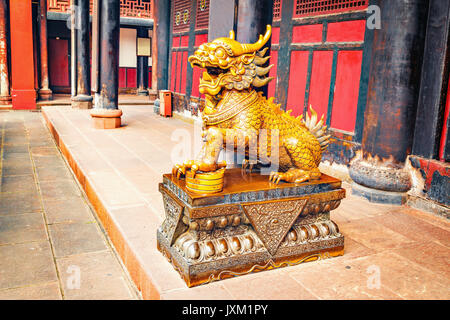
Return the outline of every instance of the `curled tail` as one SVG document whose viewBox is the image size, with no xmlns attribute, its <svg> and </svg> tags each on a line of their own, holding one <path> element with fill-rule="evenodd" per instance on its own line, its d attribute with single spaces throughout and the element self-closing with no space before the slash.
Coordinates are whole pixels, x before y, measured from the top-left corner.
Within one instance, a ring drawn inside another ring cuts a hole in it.
<svg viewBox="0 0 450 320">
<path fill-rule="evenodd" d="M 312 134 L 316 137 L 319 142 L 322 151 L 325 151 L 327 149 L 331 135 L 325 135 L 326 133 L 327 126 L 323 125 L 323 122 L 324 116 L 323 114 L 319 122 L 318 119 L 317 114 L 314 109 L 310 106 L 311 117 L 310 118 L 307 112 L 306 115 L 306 120 L 303 121 L 305 125 Z"/>
</svg>

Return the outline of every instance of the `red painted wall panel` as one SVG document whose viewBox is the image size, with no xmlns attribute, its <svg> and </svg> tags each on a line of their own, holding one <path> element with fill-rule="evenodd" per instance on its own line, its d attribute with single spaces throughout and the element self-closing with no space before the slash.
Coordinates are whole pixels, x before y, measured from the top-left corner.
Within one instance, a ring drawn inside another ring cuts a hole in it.
<svg viewBox="0 0 450 320">
<path fill-rule="evenodd" d="M 292 115 L 298 115 L 303 114 L 306 83 L 307 77 L 308 61 L 309 51 L 292 51 L 291 54 L 290 67 L 289 84 L 288 89 L 287 110 L 292 109 Z"/>
<path fill-rule="evenodd" d="M 177 51 L 177 66 L 176 73 L 177 75 L 175 92 L 176 92 L 180 93 L 181 79 L 182 71 L 184 67 L 182 62 L 182 58 L 183 52 L 179 51 L 178 53 Z"/>
<path fill-rule="evenodd" d="M 174 47 L 175 48 L 180 46 L 180 37 L 173 37 L 172 42 L 172 47 Z"/>
<path fill-rule="evenodd" d="M 295 26 L 293 27 L 292 38 L 292 43 L 321 43 L 322 41 L 322 33 L 323 25 L 321 24 L 313 24 L 315 25 L 311 25 Z"/>
<path fill-rule="evenodd" d="M 120 68 L 119 69 L 119 88 L 126 88 L 126 68 L 122 67 Z"/>
<path fill-rule="evenodd" d="M 446 104 L 444 112 L 444 120 L 442 132 L 441 137 L 439 153 L 439 158 L 444 161 L 444 153 L 445 145 L 447 140 L 448 130 L 447 128 L 448 124 L 447 122 L 449 117 L 450 111 L 450 80 L 448 86 Z"/>
<path fill-rule="evenodd" d="M 328 42 L 351 42 L 364 41 L 365 28 L 366 20 L 355 20 L 353 21 L 349 21 L 330 23 L 328 24 L 327 39 Z"/>
<path fill-rule="evenodd" d="M 183 63 L 181 77 L 181 82 L 180 93 L 185 94 L 186 92 L 186 85 L 187 67 L 188 53 L 186 50 L 184 53 L 183 51 L 182 59 Z"/>
<path fill-rule="evenodd" d="M 320 118 L 323 114 L 325 120 L 327 112 L 328 107 L 331 78 L 332 69 L 333 53 L 332 51 L 315 51 L 313 54 L 313 62 L 312 66 L 310 88 L 309 92 L 308 109 L 311 104 L 313 108 L 317 113 Z"/>
<path fill-rule="evenodd" d="M 126 79 L 127 88 L 137 88 L 137 72 L 136 68 L 127 68 L 127 81 Z"/>
<path fill-rule="evenodd" d="M 186 36 L 182 36 L 181 39 L 180 43 L 180 47 L 188 47 L 189 37 L 190 36 L 184 35 Z"/>
<path fill-rule="evenodd" d="M 331 121 L 331 127 L 334 128 L 350 132 L 354 132 L 356 118 L 358 99 L 362 59 L 362 51 L 340 51 L 338 55 L 336 78 L 336 82 L 333 103 Z"/>
<path fill-rule="evenodd" d="M 53 86 L 70 87 L 69 71 L 68 44 L 68 40 L 64 39 L 48 39 L 49 48 L 48 49 L 49 75 L 50 85 Z"/>
<path fill-rule="evenodd" d="M 277 65 L 278 55 L 278 51 L 274 50 L 272 50 L 270 54 L 271 56 L 270 60 L 270 64 L 274 64 L 274 65 L 270 71 L 269 74 L 270 77 L 274 77 L 274 79 L 268 83 L 268 97 L 273 97 L 275 96 L 275 92 L 277 79 Z"/>
<path fill-rule="evenodd" d="M 176 56 L 176 52 L 172 52 L 171 67 L 171 76 L 170 74 L 171 80 L 171 84 L 170 89 L 173 93 L 175 91 L 175 87 L 176 73 L 177 67 L 176 65 L 177 61 Z"/>
<path fill-rule="evenodd" d="M 195 42 L 194 46 L 198 47 L 199 46 L 204 43 L 207 43 L 208 41 L 208 34 L 199 34 L 195 35 Z"/>
<path fill-rule="evenodd" d="M 272 30 L 271 44 L 279 44 L 280 28 L 278 27 L 274 27 Z"/>
<path fill-rule="evenodd" d="M 199 80 L 202 75 L 202 69 L 197 67 L 194 67 L 193 70 L 192 89 L 191 96 L 196 97 L 200 97 L 199 88 L 198 89 L 199 84 Z"/>
</svg>

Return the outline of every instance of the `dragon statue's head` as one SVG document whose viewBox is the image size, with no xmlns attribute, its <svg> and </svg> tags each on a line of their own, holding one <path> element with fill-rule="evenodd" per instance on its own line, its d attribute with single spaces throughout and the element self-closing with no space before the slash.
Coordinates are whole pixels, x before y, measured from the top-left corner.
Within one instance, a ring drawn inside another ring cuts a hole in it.
<svg viewBox="0 0 450 320">
<path fill-rule="evenodd" d="M 271 26 L 267 24 L 267 29 L 264 36 L 260 34 L 258 42 L 251 44 L 242 44 L 235 40 L 235 36 L 234 31 L 230 31 L 230 37 L 217 38 L 211 42 L 200 45 L 193 55 L 188 60 L 193 68 L 195 66 L 206 69 L 200 81 L 199 88 L 200 93 L 205 94 L 206 98 L 207 106 L 214 107 L 221 96 L 222 90 L 245 90 L 251 87 L 260 87 L 265 85 L 274 78 L 266 76 L 273 65 L 264 68 L 263 66 L 271 56 L 264 57 L 267 48 L 260 50 L 267 42 L 271 35 Z"/>
</svg>

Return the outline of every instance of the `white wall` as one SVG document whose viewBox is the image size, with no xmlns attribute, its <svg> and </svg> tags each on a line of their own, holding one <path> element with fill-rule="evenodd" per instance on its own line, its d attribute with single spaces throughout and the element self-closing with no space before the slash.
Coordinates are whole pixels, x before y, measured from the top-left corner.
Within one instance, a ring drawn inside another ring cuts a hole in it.
<svg viewBox="0 0 450 320">
<path fill-rule="evenodd" d="M 136 43 L 137 33 L 136 29 L 124 28 L 120 28 L 120 35 L 119 58 L 119 66 L 122 67 L 137 68 Z M 152 59 L 153 58 L 149 57 L 148 65 L 152 67 Z M 149 30 L 149 35 L 152 36 L 152 30 Z"/>
<path fill-rule="evenodd" d="M 120 28 L 120 35 L 119 58 L 119 67 L 131 67 L 136 68 L 137 64 L 136 47 L 136 39 L 137 33 L 136 29 Z"/>
</svg>

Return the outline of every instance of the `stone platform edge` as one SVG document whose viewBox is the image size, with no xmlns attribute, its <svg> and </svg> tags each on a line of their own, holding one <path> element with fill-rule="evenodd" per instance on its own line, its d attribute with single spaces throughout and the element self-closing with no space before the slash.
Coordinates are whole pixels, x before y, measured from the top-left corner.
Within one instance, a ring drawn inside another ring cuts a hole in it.
<svg viewBox="0 0 450 320">
<path fill-rule="evenodd" d="M 78 165 L 60 137 L 56 129 L 48 118 L 46 113 L 42 112 L 43 117 L 47 126 L 57 145 L 73 172 L 88 199 L 95 211 L 104 229 L 108 235 L 113 245 L 123 264 L 127 270 L 132 280 L 141 294 L 144 300 L 161 300 L 160 293 L 151 277 L 145 270 L 142 264 L 133 252 L 122 233 L 110 215 L 110 214 L 95 192 L 94 189 L 82 170 Z"/>
</svg>

